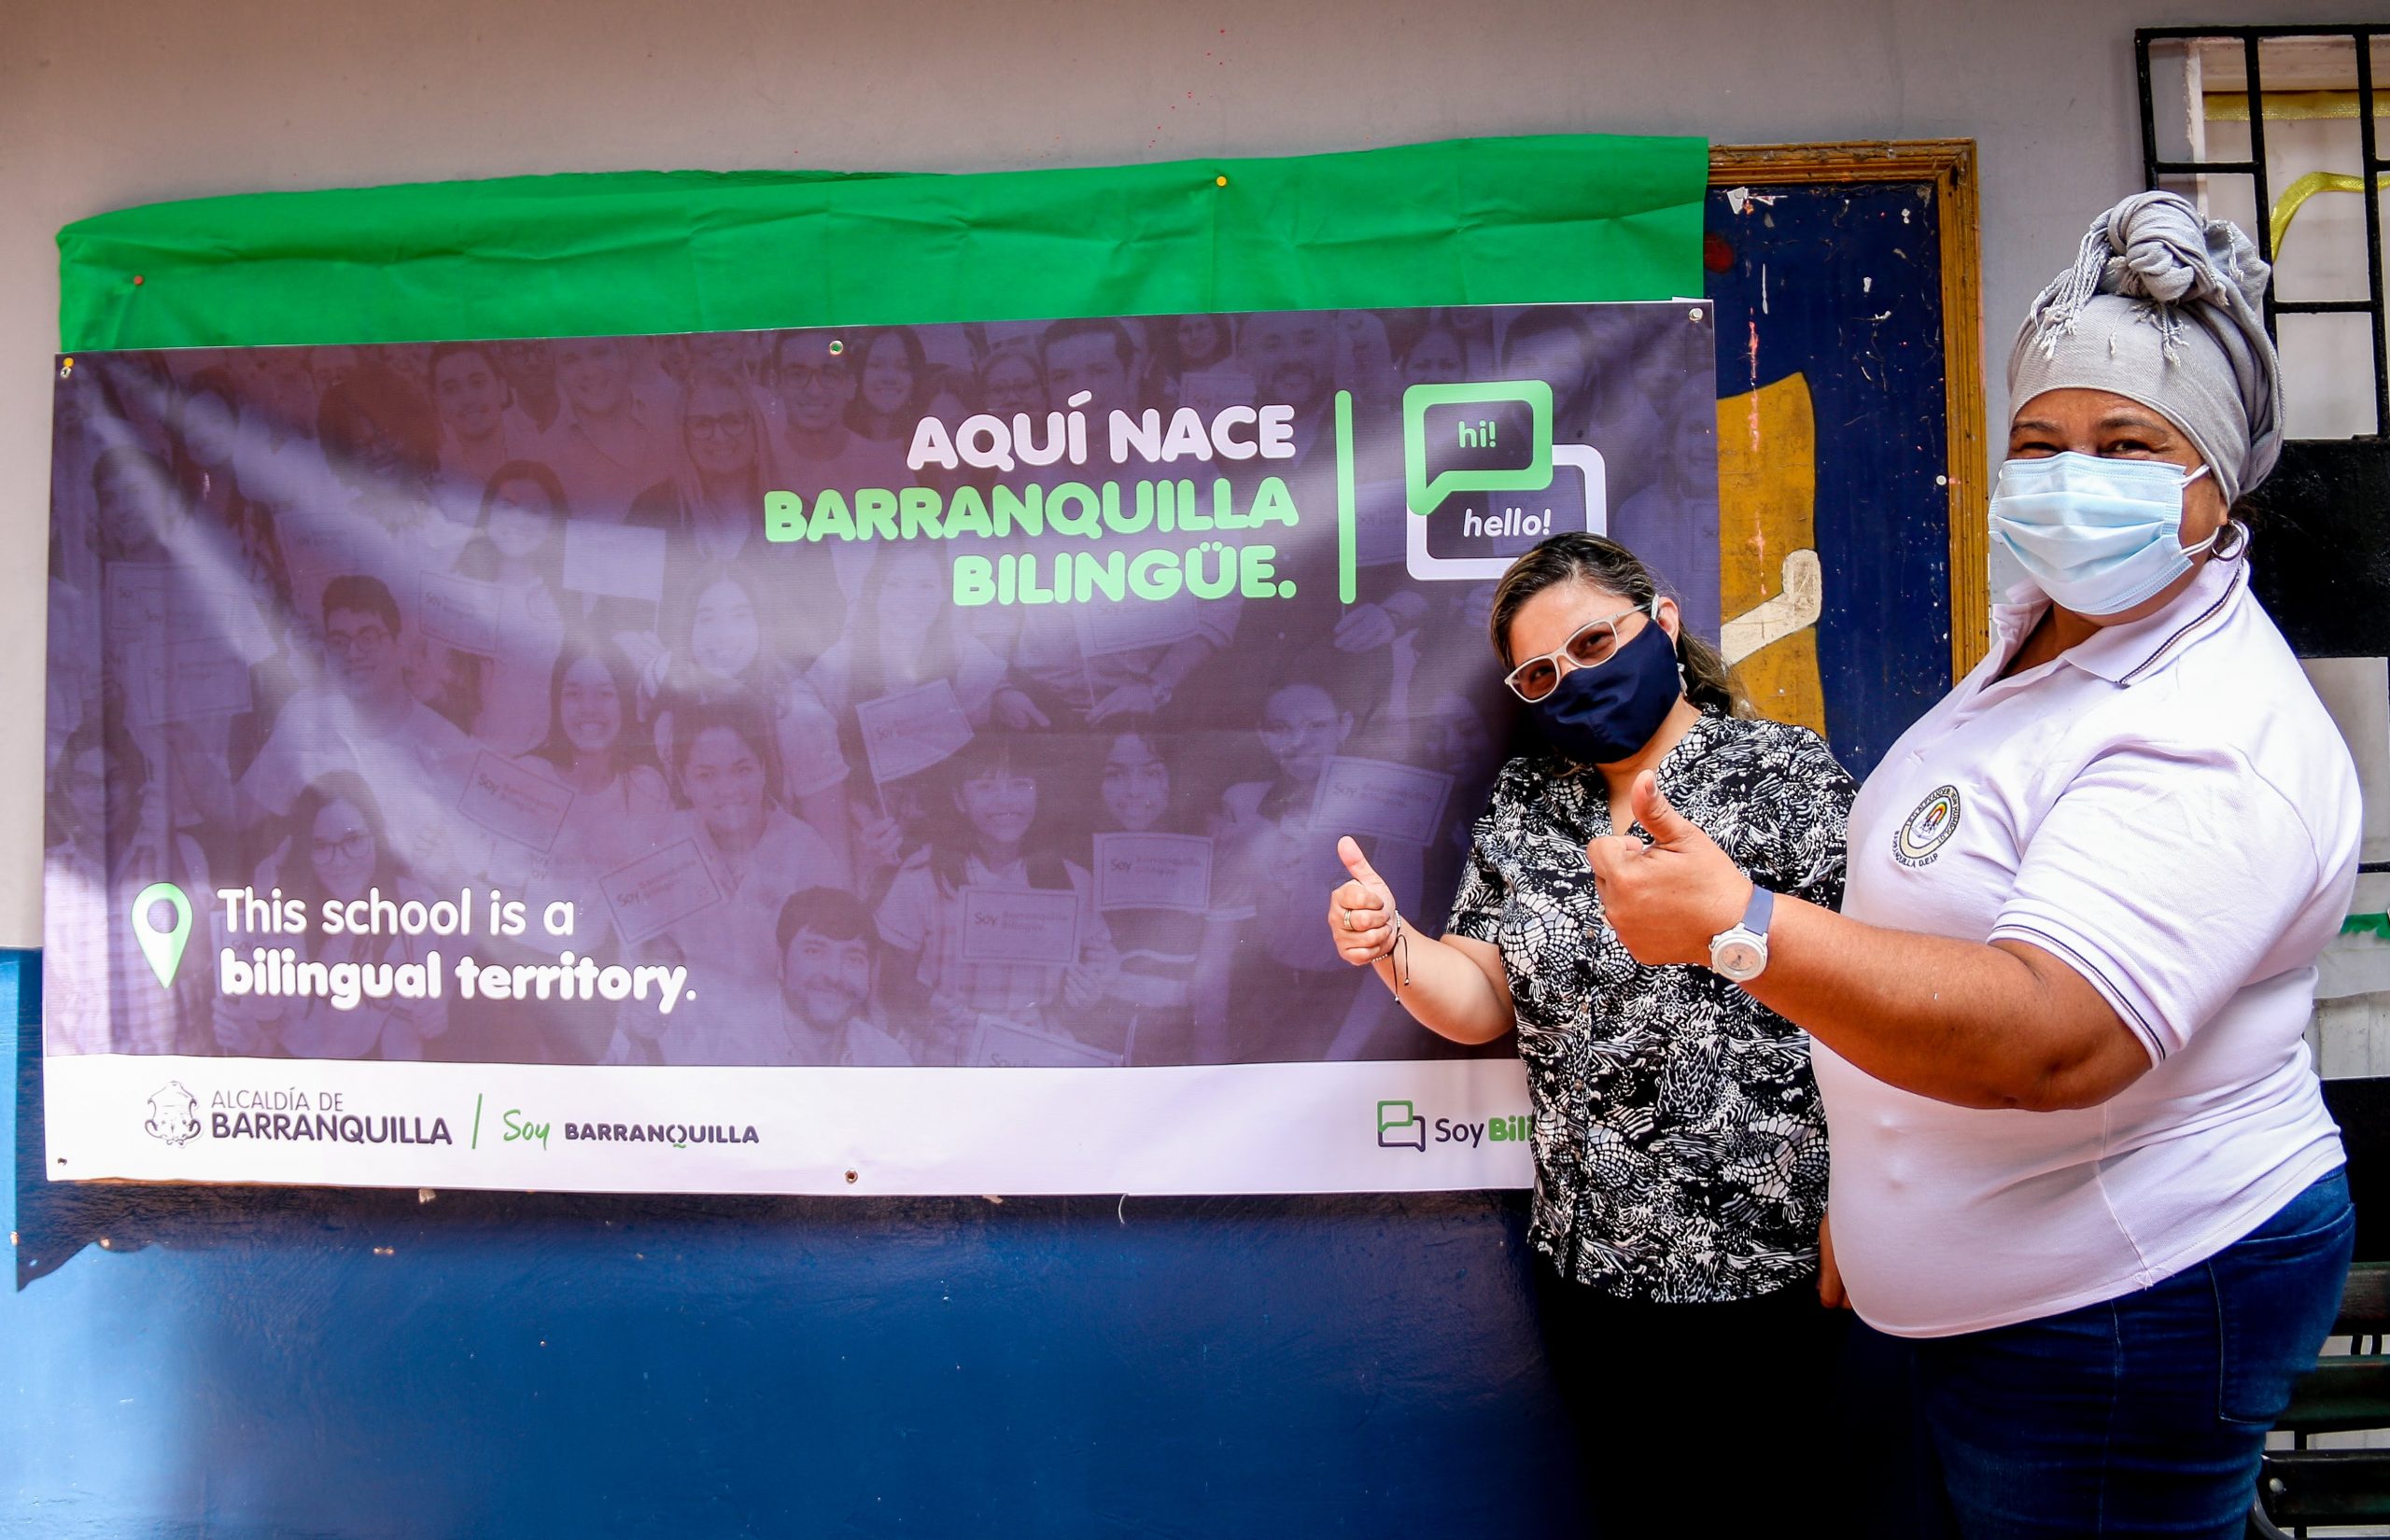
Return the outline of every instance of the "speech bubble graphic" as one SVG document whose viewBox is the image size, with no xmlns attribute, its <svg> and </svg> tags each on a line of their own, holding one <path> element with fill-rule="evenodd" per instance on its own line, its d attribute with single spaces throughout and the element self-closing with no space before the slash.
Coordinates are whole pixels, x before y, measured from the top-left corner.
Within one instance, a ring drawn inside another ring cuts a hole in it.
<svg viewBox="0 0 2390 1540">
<path fill-rule="evenodd" d="M 1412 1100 L 1382 1100 L 1377 1103 L 1378 1143 L 1381 1148 L 1414 1148 L 1425 1153 L 1427 1127 L 1425 1119 L 1418 1115 Z"/>
<path fill-rule="evenodd" d="M 1403 393 L 1403 418 L 1407 508 L 1415 515 L 1426 515 L 1455 493 L 1537 490 L 1551 484 L 1554 402 L 1551 385 L 1543 381 L 1498 381 L 1413 385 Z M 1520 406 L 1526 408 L 1527 458 L 1524 464 L 1471 466 L 1464 462 L 1470 454 L 1499 452 L 1498 443 L 1469 443 L 1469 425 L 1459 425 L 1455 445 L 1429 446 L 1427 413 L 1438 407 L 1472 407 L 1489 437 L 1495 423 L 1506 418 L 1515 420 Z"/>
<path fill-rule="evenodd" d="M 132 919 L 135 939 L 162 987 L 171 990 L 191 927 L 191 908 L 186 894 L 171 882 L 155 882 L 141 891 L 133 902 Z M 160 931 L 153 923 L 151 914 L 154 905 L 162 902 L 172 906 L 176 917 L 170 930 Z"/>
</svg>

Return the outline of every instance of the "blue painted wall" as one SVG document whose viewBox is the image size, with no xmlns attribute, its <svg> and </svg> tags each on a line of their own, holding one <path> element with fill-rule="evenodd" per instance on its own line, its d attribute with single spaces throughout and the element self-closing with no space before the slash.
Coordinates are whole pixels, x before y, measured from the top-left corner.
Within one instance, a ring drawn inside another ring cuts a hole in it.
<svg viewBox="0 0 2390 1540">
<path fill-rule="evenodd" d="M 37 955 L 0 952 L 0 1030 L 14 1023 L 17 1288 L 0 1300 L 0 1534 L 45 1537 L 599 1536 L 1529 1536 L 1580 1533 L 1555 1402 L 1527 1310 L 1519 1195 L 1263 1200 L 700 1200 L 438 1193 L 50 1185 L 40 1178 Z"/>
</svg>

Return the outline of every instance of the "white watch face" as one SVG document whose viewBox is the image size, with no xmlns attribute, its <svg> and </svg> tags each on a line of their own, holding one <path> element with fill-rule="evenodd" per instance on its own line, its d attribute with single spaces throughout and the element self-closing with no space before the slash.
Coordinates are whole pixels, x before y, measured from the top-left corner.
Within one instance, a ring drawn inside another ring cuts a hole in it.
<svg viewBox="0 0 2390 1540">
<path fill-rule="evenodd" d="M 1764 943 L 1747 933 L 1722 940 L 1712 947 L 1711 968 L 1730 981 L 1740 982 L 1758 976 L 1765 968 L 1767 953 Z"/>
</svg>

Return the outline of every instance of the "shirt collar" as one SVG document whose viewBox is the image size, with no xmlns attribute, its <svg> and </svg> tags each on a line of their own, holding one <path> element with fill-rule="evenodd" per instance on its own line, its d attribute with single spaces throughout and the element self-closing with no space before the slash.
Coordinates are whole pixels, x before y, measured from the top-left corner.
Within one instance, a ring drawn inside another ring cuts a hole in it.
<svg viewBox="0 0 2390 1540">
<path fill-rule="evenodd" d="M 2119 686 L 2129 686 L 2150 676 L 2178 655 L 2184 644 L 2216 625 L 2246 593 L 2248 567 L 2246 559 L 2211 559 L 2201 565 L 2194 581 L 2165 608 L 2138 621 L 2107 626 L 2060 654 L 2059 661 Z M 1992 613 L 1992 646 L 1986 666 L 1997 670 L 2027 636 L 2050 601 L 2035 585 L 2026 581 L 2012 588 Z"/>
</svg>

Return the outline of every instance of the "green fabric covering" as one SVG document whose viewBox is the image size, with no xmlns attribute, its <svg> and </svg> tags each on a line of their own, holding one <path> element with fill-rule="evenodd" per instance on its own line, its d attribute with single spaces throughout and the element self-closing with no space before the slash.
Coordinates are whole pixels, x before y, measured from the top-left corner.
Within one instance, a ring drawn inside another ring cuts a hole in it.
<svg viewBox="0 0 2390 1540">
<path fill-rule="evenodd" d="M 1708 147 L 1702 139 L 1574 135 L 1454 141 L 1344 154 L 956 175 L 681 172 L 562 175 L 198 199 L 115 211 L 62 230 L 61 348 L 74 350 L 726 330 L 811 325 L 1503 302 L 1636 301 L 1697 295 Z"/>
</svg>

